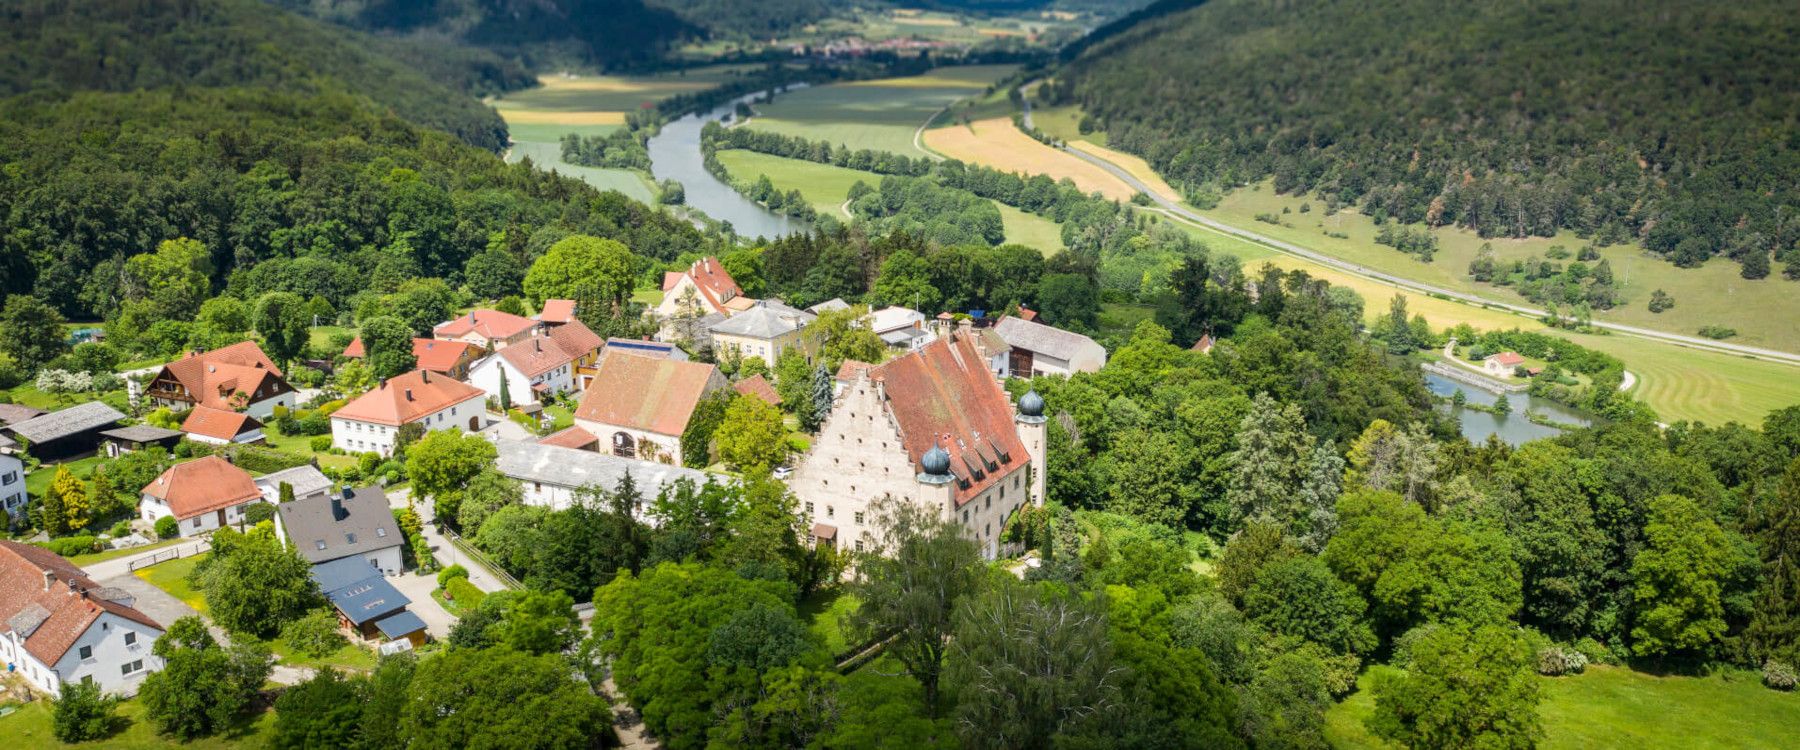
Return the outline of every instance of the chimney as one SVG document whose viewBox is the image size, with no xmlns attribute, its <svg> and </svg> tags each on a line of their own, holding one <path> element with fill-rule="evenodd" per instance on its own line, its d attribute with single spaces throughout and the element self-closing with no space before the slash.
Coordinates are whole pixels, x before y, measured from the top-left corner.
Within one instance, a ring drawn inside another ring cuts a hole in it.
<svg viewBox="0 0 1800 750">
<path fill-rule="evenodd" d="M 340 522 L 348 518 L 348 513 L 344 503 L 353 497 L 353 492 L 350 488 L 344 487 L 340 496 L 333 496 L 331 500 L 331 510 L 333 519 Z"/>
<path fill-rule="evenodd" d="M 421 378 L 421 382 L 428 384 L 429 382 L 429 371 L 421 369 L 420 371 Z"/>
<path fill-rule="evenodd" d="M 405 388 L 404 393 L 405 399 L 410 402 L 414 400 L 412 388 Z"/>
<path fill-rule="evenodd" d="M 378 390 L 384 390 L 387 383 L 387 378 L 382 378 L 378 380 Z"/>
<path fill-rule="evenodd" d="M 541 340 L 536 339 L 534 335 L 533 345 L 534 343 L 534 352 L 542 352 Z"/>
<path fill-rule="evenodd" d="M 42 571 L 43 577 L 43 583 L 44 591 L 49 591 L 54 583 L 56 579 L 54 571 L 48 570 Z"/>
</svg>

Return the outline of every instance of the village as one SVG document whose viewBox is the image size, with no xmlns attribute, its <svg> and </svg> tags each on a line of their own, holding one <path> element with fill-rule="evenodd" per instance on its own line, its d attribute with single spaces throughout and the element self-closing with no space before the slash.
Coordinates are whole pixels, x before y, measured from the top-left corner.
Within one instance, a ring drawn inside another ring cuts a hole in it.
<svg viewBox="0 0 1800 750">
<path fill-rule="evenodd" d="M 644 311 L 658 333 L 644 338 L 603 338 L 582 321 L 576 300 L 546 299 L 528 316 L 480 306 L 458 313 L 395 353 L 355 338 L 331 361 L 305 363 L 325 370 L 401 355 L 405 371 L 375 379 L 359 394 L 294 384 L 254 340 L 185 355 L 127 377 L 130 399 L 124 411 L 99 399 L 52 410 L 0 403 L 0 500 L 14 529 L 35 525 L 39 533 L 0 544 L 0 656 L 31 689 L 53 697 L 68 683 L 92 682 L 107 693 L 130 695 L 164 660 L 151 648 L 173 620 L 221 608 L 213 589 L 200 598 L 182 575 L 226 536 L 268 536 L 306 561 L 309 586 L 327 603 L 341 647 L 311 656 L 279 653 L 274 680 L 299 681 L 321 666 L 366 667 L 377 654 L 435 648 L 484 595 L 523 586 L 514 573 L 475 546 L 469 515 L 447 519 L 444 497 L 460 490 L 421 476 L 429 448 L 463 480 L 485 472 L 505 478 L 524 505 L 559 511 L 629 485 L 640 498 L 628 512 L 655 528 L 658 496 L 771 475 L 793 493 L 803 545 L 845 553 L 864 550 L 875 534 L 870 506 L 885 497 L 916 503 L 958 523 L 989 560 L 1023 552 L 1002 535 L 1021 510 L 1045 502 L 1046 417 L 1043 397 L 1007 388 L 1036 376 L 1099 371 L 1107 351 L 1088 336 L 1039 323 L 1029 308 L 996 315 L 859 307 L 836 299 L 798 310 L 775 298 L 749 299 L 717 258 L 706 257 L 663 277 L 661 303 Z M 105 533 L 92 533 L 110 508 L 86 507 L 87 528 L 67 521 L 87 496 L 120 495 L 129 512 Z M 147 468 L 155 475 L 141 486 L 115 486 Z M 79 466 L 95 489 L 84 493 L 68 467 Z"/>
</svg>

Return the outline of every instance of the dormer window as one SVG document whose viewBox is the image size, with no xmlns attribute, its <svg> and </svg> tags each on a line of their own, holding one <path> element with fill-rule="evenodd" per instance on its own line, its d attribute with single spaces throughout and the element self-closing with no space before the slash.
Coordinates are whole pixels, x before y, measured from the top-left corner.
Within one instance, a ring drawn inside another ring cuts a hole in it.
<svg viewBox="0 0 1800 750">
<path fill-rule="evenodd" d="M 315 545 L 317 550 L 321 551 L 326 550 L 327 546 L 325 541 L 321 539 L 322 540 L 315 540 Z"/>
</svg>

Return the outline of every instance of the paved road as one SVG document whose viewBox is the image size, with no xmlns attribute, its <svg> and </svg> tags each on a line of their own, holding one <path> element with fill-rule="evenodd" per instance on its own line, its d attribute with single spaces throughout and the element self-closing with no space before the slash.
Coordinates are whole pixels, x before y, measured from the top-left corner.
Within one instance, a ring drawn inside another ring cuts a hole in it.
<svg viewBox="0 0 1800 750">
<path fill-rule="evenodd" d="M 89 577 L 97 581 L 102 581 L 131 574 L 133 562 L 150 558 L 159 554 L 166 555 L 172 550 L 180 549 L 180 557 L 188 557 L 211 548 L 208 540 L 200 539 L 144 551 L 144 552 L 90 564 L 82 568 Z"/>
<path fill-rule="evenodd" d="M 1198 214 L 1154 190 L 1126 170 L 1103 158 L 1065 145 L 1062 150 L 1105 170 L 1151 198 L 1164 213 L 1174 218 L 1246 240 L 1335 269 L 1417 293 L 1445 297 L 1466 303 L 1494 308 L 1537 318 L 1547 315 L 1546 310 L 1485 298 L 1471 294 L 1419 282 L 1349 262 L 1290 243 L 1220 222 Z M 1591 323 L 1595 327 L 1681 346 L 1735 355 L 1744 355 L 1792 365 L 1800 365 L 1800 354 L 1757 347 L 1726 343 L 1703 338 L 1596 320 Z M 1024 97 L 1023 124 L 1031 128 L 1030 98 Z"/>
<path fill-rule="evenodd" d="M 422 533 L 440 561 L 446 564 L 461 564 L 468 570 L 470 583 L 486 593 L 510 588 L 482 565 L 466 556 L 440 532 L 436 523 L 432 503 L 422 502 L 411 506 L 420 514 L 423 525 Z M 387 493 L 392 508 L 407 508 L 411 501 L 410 488 L 398 488 Z"/>
</svg>

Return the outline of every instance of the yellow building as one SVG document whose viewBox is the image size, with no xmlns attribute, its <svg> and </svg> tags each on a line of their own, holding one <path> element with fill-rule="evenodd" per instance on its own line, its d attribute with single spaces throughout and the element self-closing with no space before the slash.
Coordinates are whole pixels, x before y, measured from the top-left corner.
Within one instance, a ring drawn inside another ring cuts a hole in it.
<svg viewBox="0 0 1800 750">
<path fill-rule="evenodd" d="M 714 325 L 710 330 L 714 352 L 721 357 L 734 355 L 740 358 L 759 357 L 766 363 L 773 365 L 785 350 L 798 347 L 810 359 L 814 353 L 804 333 L 805 329 L 817 316 L 788 306 L 776 300 L 760 300 L 748 308 Z"/>
</svg>

